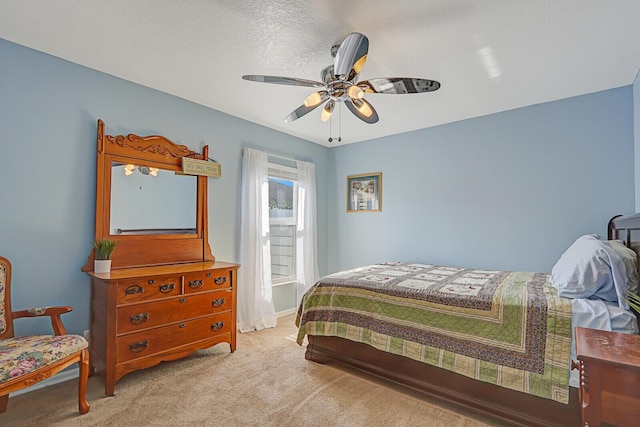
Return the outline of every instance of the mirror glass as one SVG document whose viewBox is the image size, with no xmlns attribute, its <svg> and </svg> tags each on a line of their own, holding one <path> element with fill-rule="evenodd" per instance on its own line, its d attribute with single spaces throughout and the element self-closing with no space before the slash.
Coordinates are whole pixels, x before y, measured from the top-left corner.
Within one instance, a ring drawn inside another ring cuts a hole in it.
<svg viewBox="0 0 640 427">
<path fill-rule="evenodd" d="M 113 161 L 111 175 L 111 190 L 110 235 L 173 234 L 196 234 L 197 177 L 188 175 L 179 175 L 174 172 L 141 165 L 126 164 Z"/>
</svg>

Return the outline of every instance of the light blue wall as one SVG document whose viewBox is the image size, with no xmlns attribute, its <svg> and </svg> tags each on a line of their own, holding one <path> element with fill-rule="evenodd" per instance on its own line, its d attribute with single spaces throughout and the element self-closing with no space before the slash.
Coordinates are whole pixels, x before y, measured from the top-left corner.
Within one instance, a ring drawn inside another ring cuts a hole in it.
<svg viewBox="0 0 640 427">
<path fill-rule="evenodd" d="M 336 181 L 329 214 L 329 271 L 387 260 L 405 260 L 474 267 L 532 271 L 549 271 L 562 252 L 582 233 L 596 233 L 606 236 L 606 225 L 612 215 L 634 213 L 634 160 L 632 87 L 628 87 L 528 107 L 390 137 L 369 142 L 338 147 L 331 153 Z M 345 179 L 349 174 L 383 172 L 383 208 L 381 213 L 345 213 L 346 188 Z"/>
<path fill-rule="evenodd" d="M 96 134 L 96 119 L 105 119 L 108 133 L 160 134 L 196 150 L 208 143 L 211 156 L 222 163 L 223 177 L 210 180 L 210 238 L 214 254 L 219 260 L 238 261 L 241 149 L 247 146 L 314 162 L 317 169 L 319 259 L 321 274 L 366 263 L 395 259 L 480 267 L 548 271 L 559 255 L 579 234 L 593 232 L 605 234 L 607 221 L 613 214 L 634 212 L 634 160 L 633 101 L 638 102 L 638 85 L 529 107 L 367 142 L 328 149 L 141 86 L 0 40 L 0 254 L 9 258 L 14 264 L 13 301 L 15 308 L 42 305 L 73 305 L 76 309 L 64 319 L 70 330 L 78 333 L 89 327 L 89 279 L 79 270 L 87 259 L 94 231 Z M 383 212 L 374 214 L 346 214 L 346 175 L 383 171 Z M 47 323 L 18 323 L 18 333 L 49 330 Z"/>
<path fill-rule="evenodd" d="M 325 177 L 328 169 L 328 148 L 268 129 L 205 107 L 34 51 L 0 39 L 0 254 L 10 259 L 13 265 L 12 298 L 14 309 L 50 305 L 73 305 L 75 310 L 63 318 L 70 332 L 80 333 L 89 326 L 89 278 L 79 270 L 87 260 L 94 234 L 96 142 L 97 118 L 105 120 L 107 134 L 135 133 L 140 135 L 161 134 L 198 152 L 206 143 L 210 148 L 210 156 L 222 163 L 223 177 L 210 179 L 209 194 L 210 241 L 215 258 L 224 261 L 238 262 L 241 151 L 247 146 L 312 162 L 316 165 L 319 206 L 327 206 L 328 190 Z M 326 210 L 319 210 L 319 261 L 321 272 L 326 272 L 327 224 Z M 49 331 L 51 326 L 39 320 L 17 321 L 17 333 Z"/>
</svg>

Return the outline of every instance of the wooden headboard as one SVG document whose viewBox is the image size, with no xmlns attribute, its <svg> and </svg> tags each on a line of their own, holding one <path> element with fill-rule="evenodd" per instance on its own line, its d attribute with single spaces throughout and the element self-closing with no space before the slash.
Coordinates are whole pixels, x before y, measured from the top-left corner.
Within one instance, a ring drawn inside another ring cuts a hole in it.
<svg viewBox="0 0 640 427">
<path fill-rule="evenodd" d="M 609 222 L 608 227 L 608 239 L 611 240 L 617 239 L 623 241 L 626 246 L 634 250 L 640 259 L 640 213 L 635 214 L 614 216 Z M 634 310 L 630 310 L 635 314 L 639 324 L 640 324 L 640 313 Z M 638 266 L 639 274 L 640 272 L 640 261 Z"/>
<path fill-rule="evenodd" d="M 612 240 L 616 239 L 624 242 L 626 246 L 631 248 L 638 254 L 640 254 L 640 213 L 635 214 L 614 216 L 609 222 L 608 227 L 608 239 Z"/>
</svg>

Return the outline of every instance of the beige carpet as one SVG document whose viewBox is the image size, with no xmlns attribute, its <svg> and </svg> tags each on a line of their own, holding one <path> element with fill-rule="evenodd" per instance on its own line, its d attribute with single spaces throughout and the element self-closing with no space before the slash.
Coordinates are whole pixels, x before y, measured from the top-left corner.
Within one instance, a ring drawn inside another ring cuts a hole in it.
<svg viewBox="0 0 640 427">
<path fill-rule="evenodd" d="M 126 375 L 116 384 L 115 397 L 105 397 L 102 378 L 90 377 L 87 395 L 92 410 L 82 417 L 77 412 L 77 380 L 69 381 L 10 398 L 7 411 L 0 415 L 0 425 L 5 426 L 287 426 L 420 426 L 470 427 L 492 425 L 479 417 L 463 413 L 417 394 L 343 368 L 318 364 L 304 359 L 304 349 L 295 343 L 296 330 L 293 315 L 279 319 L 278 328 L 238 335 L 237 351 L 231 355 L 228 344 L 222 344 L 178 361 L 166 362 L 154 367 Z"/>
</svg>

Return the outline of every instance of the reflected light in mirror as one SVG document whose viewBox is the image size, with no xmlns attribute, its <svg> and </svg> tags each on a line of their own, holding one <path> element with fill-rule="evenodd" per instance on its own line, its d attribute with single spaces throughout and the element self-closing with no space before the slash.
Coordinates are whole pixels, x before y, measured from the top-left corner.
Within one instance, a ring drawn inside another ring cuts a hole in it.
<svg viewBox="0 0 640 427">
<path fill-rule="evenodd" d="M 159 169 L 158 168 L 143 166 L 138 166 L 137 168 L 142 175 L 146 175 L 157 176 L 158 174 Z M 132 175 L 135 171 L 136 166 L 132 164 L 128 164 L 124 166 L 124 176 L 128 176 Z"/>
<path fill-rule="evenodd" d="M 112 162 L 113 172 L 111 176 L 111 196 L 109 222 L 109 235 L 164 234 L 191 234 L 196 233 L 197 221 L 197 212 L 198 184 L 196 176 L 182 175 L 176 175 L 174 171 L 160 169 L 146 165 L 125 164 Z M 116 168 L 132 172 L 128 175 L 120 172 L 116 173 Z"/>
<path fill-rule="evenodd" d="M 139 170 L 141 174 L 146 175 L 157 176 L 158 174 L 158 168 L 149 167 L 145 166 L 139 166 L 138 169 Z"/>
</svg>

